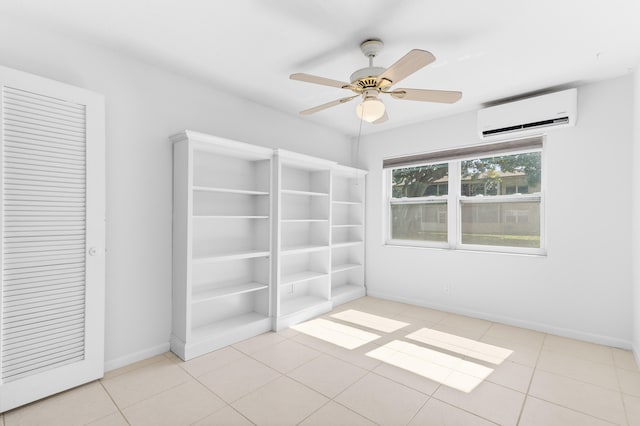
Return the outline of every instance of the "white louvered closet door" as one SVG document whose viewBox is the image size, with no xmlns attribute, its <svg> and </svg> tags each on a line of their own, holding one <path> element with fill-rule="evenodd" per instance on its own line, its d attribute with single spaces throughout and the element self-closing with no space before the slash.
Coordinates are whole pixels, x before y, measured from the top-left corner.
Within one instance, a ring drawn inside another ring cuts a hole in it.
<svg viewBox="0 0 640 426">
<path fill-rule="evenodd" d="M 104 354 L 104 225 L 104 101 L 102 96 L 88 91 L 6 68 L 0 67 L 1 210 L 0 375 L 0 412 L 4 411 L 103 376 Z"/>
</svg>

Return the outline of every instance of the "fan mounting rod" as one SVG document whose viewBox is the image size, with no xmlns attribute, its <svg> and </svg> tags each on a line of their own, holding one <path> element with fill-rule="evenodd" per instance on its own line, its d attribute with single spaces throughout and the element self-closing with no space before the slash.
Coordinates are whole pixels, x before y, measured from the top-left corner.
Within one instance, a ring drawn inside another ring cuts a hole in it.
<svg viewBox="0 0 640 426">
<path fill-rule="evenodd" d="M 369 66 L 358 70 L 353 73 L 350 78 L 351 84 L 360 88 L 361 90 L 375 88 L 379 85 L 376 77 L 384 72 L 385 68 L 373 66 L 373 59 L 380 52 L 384 45 L 382 41 L 378 39 L 367 39 L 359 45 L 362 52 L 369 60 Z"/>
<path fill-rule="evenodd" d="M 384 46 L 384 44 L 381 40 L 377 39 L 368 39 L 360 44 L 360 48 L 362 52 L 369 60 L 369 67 L 373 67 L 373 59 L 381 50 Z"/>
</svg>

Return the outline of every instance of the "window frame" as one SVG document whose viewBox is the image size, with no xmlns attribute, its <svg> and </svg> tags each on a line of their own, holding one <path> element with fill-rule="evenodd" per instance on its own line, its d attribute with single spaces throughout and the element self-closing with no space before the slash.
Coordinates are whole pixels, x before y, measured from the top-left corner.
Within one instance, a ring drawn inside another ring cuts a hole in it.
<svg viewBox="0 0 640 426">
<path fill-rule="evenodd" d="M 525 149 L 501 150 L 494 153 L 489 151 L 480 155 L 460 156 L 447 160 L 442 159 L 421 163 L 395 166 L 383 169 L 385 188 L 383 192 L 386 216 L 385 221 L 384 246 L 395 246 L 455 250 L 481 252 L 546 256 L 547 248 L 545 195 L 547 182 L 546 173 L 547 166 L 546 155 L 546 137 L 541 134 L 541 146 L 537 148 Z M 540 248 L 473 244 L 462 243 L 462 204 L 505 203 L 532 202 L 539 202 L 540 216 Z M 461 195 L 461 163 L 465 160 L 522 154 L 530 152 L 540 152 L 541 170 L 540 181 L 540 191 L 532 194 L 516 194 L 494 195 L 479 197 Z M 392 226 L 392 205 L 403 204 L 422 204 L 432 202 L 442 202 L 443 198 L 447 205 L 447 242 L 395 239 L 391 238 Z M 416 167 L 439 164 L 448 163 L 448 194 L 444 196 L 436 196 L 418 197 L 405 200 L 392 198 L 393 170 L 409 167 Z"/>
<path fill-rule="evenodd" d="M 449 220 L 450 216 L 450 194 L 451 182 L 449 179 L 448 194 L 440 196 L 429 196 L 405 198 L 393 198 L 392 193 L 393 171 L 397 169 L 412 167 L 418 167 L 442 164 L 446 162 L 439 161 L 421 164 L 401 167 L 396 167 L 385 170 L 386 174 L 385 184 L 386 192 L 386 213 L 387 219 L 386 234 L 386 245 L 427 247 L 434 248 L 450 248 L 451 241 L 450 224 Z M 417 204 L 421 205 L 428 204 L 439 204 L 443 202 L 443 199 L 447 206 L 447 241 L 408 240 L 391 238 L 392 224 L 392 205 L 406 205 Z M 447 173 L 450 178 L 451 172 L 451 163 L 449 163 Z"/>
</svg>

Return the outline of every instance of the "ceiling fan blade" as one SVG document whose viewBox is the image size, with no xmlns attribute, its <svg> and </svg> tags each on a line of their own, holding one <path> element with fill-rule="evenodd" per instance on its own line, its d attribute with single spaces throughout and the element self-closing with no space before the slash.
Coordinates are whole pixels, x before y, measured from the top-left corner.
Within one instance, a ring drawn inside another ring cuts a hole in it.
<svg viewBox="0 0 640 426">
<path fill-rule="evenodd" d="M 454 103 L 461 99 L 463 92 L 455 91 L 428 90 L 426 89 L 408 89 L 402 88 L 388 92 L 392 97 L 397 99 L 429 102 L 446 103 Z"/>
<path fill-rule="evenodd" d="M 435 61 L 434 55 L 427 51 L 418 49 L 413 49 L 384 71 L 378 78 L 379 85 L 383 87 L 393 85 L 427 65 Z"/>
<path fill-rule="evenodd" d="M 303 73 L 295 73 L 290 75 L 290 79 L 305 82 L 317 84 L 327 86 L 341 88 L 349 88 L 352 86 L 348 83 L 339 81 L 322 77 L 312 75 Z"/>
<path fill-rule="evenodd" d="M 309 115 L 328 108 L 350 101 L 360 95 L 351 96 L 339 99 L 320 105 L 300 112 L 301 115 Z"/>
<path fill-rule="evenodd" d="M 380 124 L 385 122 L 388 121 L 389 118 L 387 113 L 385 109 L 383 116 L 376 120 L 371 123 L 374 124 Z"/>
</svg>

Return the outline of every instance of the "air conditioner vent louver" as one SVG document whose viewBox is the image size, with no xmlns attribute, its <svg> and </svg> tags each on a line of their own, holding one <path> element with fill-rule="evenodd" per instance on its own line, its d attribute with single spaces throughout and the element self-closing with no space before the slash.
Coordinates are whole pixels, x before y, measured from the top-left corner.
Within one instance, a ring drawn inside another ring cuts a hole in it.
<svg viewBox="0 0 640 426">
<path fill-rule="evenodd" d="M 481 138 L 491 138 L 506 134 L 530 134 L 538 132 L 542 129 L 547 129 L 574 126 L 577 118 L 577 88 L 503 104 L 483 109 L 478 111 L 478 133 Z"/>
<path fill-rule="evenodd" d="M 566 116 L 558 118 L 540 121 L 518 125 L 502 128 L 485 131 L 481 132 L 485 136 L 496 134 L 502 134 L 512 132 L 516 132 L 521 130 L 542 128 L 565 124 L 569 124 L 569 117 Z"/>
</svg>

